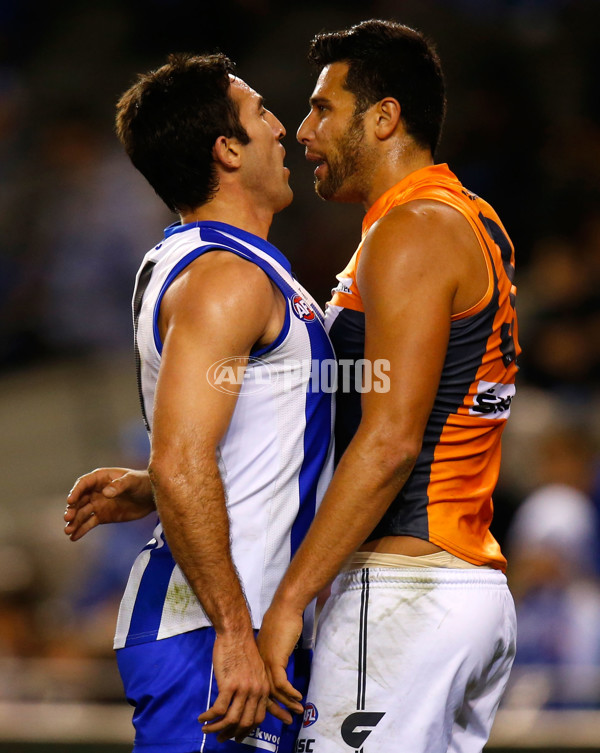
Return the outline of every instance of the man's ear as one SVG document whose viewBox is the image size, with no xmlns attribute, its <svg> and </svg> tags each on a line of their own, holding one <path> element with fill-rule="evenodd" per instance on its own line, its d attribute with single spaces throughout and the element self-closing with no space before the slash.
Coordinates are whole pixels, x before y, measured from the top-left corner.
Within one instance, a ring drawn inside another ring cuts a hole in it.
<svg viewBox="0 0 600 753">
<path fill-rule="evenodd" d="M 215 142 L 213 149 L 214 159 L 225 168 L 230 169 L 238 169 L 241 163 L 241 143 L 235 138 L 230 138 L 223 136 L 219 136 Z"/>
<path fill-rule="evenodd" d="M 375 123 L 375 135 L 382 140 L 389 138 L 395 131 L 401 119 L 401 108 L 399 102 L 394 98 L 388 97 L 377 102 L 374 109 Z"/>
</svg>

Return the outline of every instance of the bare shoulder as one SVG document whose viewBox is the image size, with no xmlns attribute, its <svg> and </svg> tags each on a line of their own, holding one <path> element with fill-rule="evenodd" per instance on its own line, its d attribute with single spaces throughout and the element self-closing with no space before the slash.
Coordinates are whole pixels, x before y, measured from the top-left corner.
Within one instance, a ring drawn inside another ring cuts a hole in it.
<svg viewBox="0 0 600 753">
<path fill-rule="evenodd" d="M 212 251 L 203 255 L 187 266 L 173 282 L 165 295 L 163 303 L 166 312 L 174 308 L 201 309 L 208 313 L 213 307 L 225 314 L 229 311 L 265 307 L 274 296 L 274 289 L 266 273 L 255 264 L 228 251 Z"/>
<path fill-rule="evenodd" d="M 406 253 L 414 253 L 425 254 L 429 257 L 447 256 L 449 250 L 459 254 L 470 248 L 478 249 L 478 242 L 474 232 L 467 219 L 456 209 L 439 201 L 429 200 L 415 200 L 394 208 L 374 224 L 367 237 L 366 244 L 369 248 L 382 246 L 395 248 L 397 254 L 399 249 L 405 249 Z"/>
<path fill-rule="evenodd" d="M 379 280 L 383 274 L 402 279 L 409 285 L 426 275 L 432 283 L 453 293 L 453 313 L 464 310 L 475 303 L 484 295 L 488 285 L 488 271 L 479 241 L 468 220 L 457 210 L 439 201 L 417 200 L 395 207 L 373 225 L 365 240 L 359 266 L 359 275 L 367 284 L 374 279 Z"/>
<path fill-rule="evenodd" d="M 228 297 L 240 294 L 251 295 L 255 293 L 264 295 L 270 288 L 270 283 L 267 274 L 256 264 L 228 251 L 220 251 L 216 250 L 204 254 L 188 265 L 175 280 L 169 290 L 181 295 L 194 295 L 201 292 L 210 298 L 226 292 Z"/>
<path fill-rule="evenodd" d="M 359 266 L 359 276 L 371 271 L 378 276 L 384 271 L 392 275 L 418 274 L 420 270 L 434 276 L 446 277 L 454 275 L 457 258 L 462 253 L 461 246 L 462 227 L 460 214 L 439 202 L 418 200 L 395 207 L 373 225 L 364 239 Z"/>
<path fill-rule="evenodd" d="M 418 200 L 409 202 L 393 209 L 373 225 L 365 240 L 358 270 L 358 284 L 367 294 L 384 289 L 386 277 L 397 289 L 424 288 L 426 279 L 432 295 L 450 294 L 452 302 L 452 313 L 457 314 L 467 310 L 484 298 L 489 285 L 489 273 L 480 242 L 469 222 L 458 210 L 439 201 Z"/>
</svg>

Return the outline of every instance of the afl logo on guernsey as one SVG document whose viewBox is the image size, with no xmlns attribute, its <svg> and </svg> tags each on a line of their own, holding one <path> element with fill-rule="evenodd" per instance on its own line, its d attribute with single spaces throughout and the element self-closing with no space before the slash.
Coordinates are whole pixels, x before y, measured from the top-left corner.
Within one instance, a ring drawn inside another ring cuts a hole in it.
<svg viewBox="0 0 600 753">
<path fill-rule="evenodd" d="M 313 703 L 307 703 L 305 708 L 302 725 L 304 729 L 311 726 L 316 722 L 318 718 L 318 713 L 317 709 Z"/>
<path fill-rule="evenodd" d="M 295 295 L 292 299 L 292 308 L 296 316 L 303 321 L 312 321 L 316 318 L 313 310 L 304 298 L 300 295 Z"/>
</svg>

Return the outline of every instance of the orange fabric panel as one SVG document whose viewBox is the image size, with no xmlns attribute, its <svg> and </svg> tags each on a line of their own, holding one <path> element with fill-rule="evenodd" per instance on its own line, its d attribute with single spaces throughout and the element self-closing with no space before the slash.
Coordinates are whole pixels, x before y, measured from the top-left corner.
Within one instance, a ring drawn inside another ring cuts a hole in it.
<svg viewBox="0 0 600 753">
<path fill-rule="evenodd" d="M 489 281 L 488 290 L 481 300 L 468 310 L 451 317 L 455 335 L 448 346 L 467 358 L 470 371 L 475 377 L 460 399 L 460 405 L 446 415 L 445 406 L 452 403 L 454 384 L 441 384 L 432 415 L 430 436 L 438 438 L 429 469 L 425 458 L 421 469 L 430 473 L 426 496 L 429 539 L 450 552 L 471 562 L 505 569 L 506 561 L 489 530 L 493 512 L 492 493 L 497 482 L 500 464 L 500 440 L 514 393 L 514 381 L 517 370 L 516 357 L 519 352 L 514 304 L 515 288 L 512 282 L 514 267 L 514 249 L 497 215 L 490 205 L 465 189 L 445 165 L 436 165 L 416 171 L 385 193 L 371 206 L 363 221 L 363 239 L 375 222 L 396 206 L 418 199 L 439 201 L 456 209 L 468 220 L 479 241 L 488 269 Z M 331 304 L 356 311 L 364 311 L 356 280 L 362 242 L 342 273 L 337 276 L 339 283 L 332 293 Z M 470 323 L 480 321 L 475 317 L 486 317 L 476 336 L 468 331 Z M 435 428 L 443 418 L 444 423 L 439 438 Z M 480 334 L 489 325 L 489 335 Z"/>
</svg>

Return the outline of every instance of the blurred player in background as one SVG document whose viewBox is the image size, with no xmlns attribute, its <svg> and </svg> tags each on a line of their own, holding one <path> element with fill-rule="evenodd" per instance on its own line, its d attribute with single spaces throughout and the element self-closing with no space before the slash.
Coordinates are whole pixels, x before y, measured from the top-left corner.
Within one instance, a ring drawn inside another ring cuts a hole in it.
<svg viewBox="0 0 600 753">
<path fill-rule="evenodd" d="M 266 240 L 273 216 L 293 200 L 281 141 L 286 131 L 255 91 L 234 75 L 231 62 L 223 55 L 201 56 L 177 55 L 161 68 L 144 75 L 122 96 L 117 109 L 117 133 L 132 161 L 180 221 L 168 228 L 162 241 L 145 256 L 137 276 L 133 302 L 136 359 L 142 409 L 151 440 L 150 473 L 104 468 L 80 478 L 68 498 L 66 533 L 75 541 L 101 522 L 136 519 L 156 508 L 160 519 L 153 538 L 136 559 L 121 603 L 114 645 L 128 700 L 135 706 L 136 752 L 157 753 L 250 750 L 267 743 L 282 753 L 292 751 L 297 730 L 290 714 L 269 698 L 270 685 L 254 637 L 282 575 L 312 519 L 333 464 L 331 389 L 325 393 L 306 369 L 289 380 L 289 363 L 319 363 L 334 357 L 319 308 L 292 276 L 289 261 Z M 308 649 L 300 645 L 289 664 L 290 680 L 302 686 L 308 679 Z M 311 617 L 306 612 L 306 636 L 312 637 Z"/>
<path fill-rule="evenodd" d="M 291 564 L 264 619 L 258 641 L 277 698 L 295 712 L 302 709 L 285 673 L 286 662 L 301 632 L 303 610 L 333 580 L 332 592 L 320 616 L 305 715 L 296 750 L 323 753 L 353 749 L 373 753 L 474 753 L 484 748 L 515 654 L 515 612 L 504 573 L 506 562 L 489 528 L 500 460 L 500 441 L 513 398 L 517 354 L 513 247 L 495 211 L 484 201 L 463 187 L 445 164 L 433 164 L 445 112 L 445 87 L 437 54 L 420 33 L 392 22 L 368 21 L 341 32 L 317 35 L 309 53 L 320 74 L 298 136 L 313 164 L 317 193 L 325 200 L 362 203 L 366 209 L 361 244 L 339 279 L 325 318 L 337 357 L 356 363 L 355 390 L 338 393 L 336 428 L 337 468 L 314 521 Z M 359 369 L 363 362 L 389 361 L 391 388 L 386 391 L 364 390 Z"/>
</svg>

